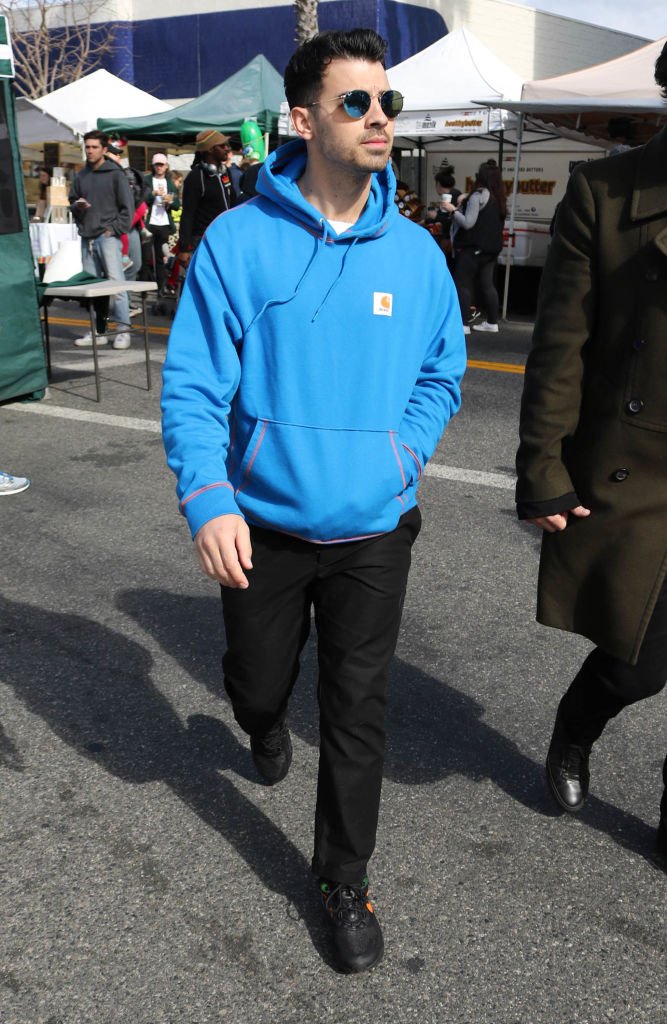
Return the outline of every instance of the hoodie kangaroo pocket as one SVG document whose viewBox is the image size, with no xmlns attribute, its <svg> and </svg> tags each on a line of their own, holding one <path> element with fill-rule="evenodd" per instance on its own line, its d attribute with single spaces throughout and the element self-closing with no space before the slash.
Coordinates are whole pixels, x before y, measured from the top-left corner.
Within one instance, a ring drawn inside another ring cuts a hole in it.
<svg viewBox="0 0 667 1024">
<path fill-rule="evenodd" d="M 393 528 L 405 507 L 404 492 L 412 486 L 417 474 L 413 461 L 403 448 L 395 432 L 387 430 L 359 430 L 311 427 L 263 419 L 256 423 L 239 468 L 236 481 L 237 501 L 244 512 L 259 522 L 314 539 L 340 539 L 383 532 Z"/>
</svg>

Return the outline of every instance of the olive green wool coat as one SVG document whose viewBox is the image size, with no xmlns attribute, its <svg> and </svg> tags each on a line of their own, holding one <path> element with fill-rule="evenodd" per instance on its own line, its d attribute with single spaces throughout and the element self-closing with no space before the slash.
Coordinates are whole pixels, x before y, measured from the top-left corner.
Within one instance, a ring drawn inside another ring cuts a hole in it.
<svg viewBox="0 0 667 1024">
<path fill-rule="evenodd" d="M 667 128 L 646 146 L 580 166 L 571 177 L 543 274 L 532 350 L 527 363 L 521 415 L 517 502 L 543 505 L 541 514 L 556 511 L 557 500 L 573 492 L 580 503 L 592 510 L 587 520 L 571 517 L 564 532 L 543 535 L 536 616 L 541 623 L 584 635 L 612 655 L 634 664 L 667 569 Z"/>
</svg>

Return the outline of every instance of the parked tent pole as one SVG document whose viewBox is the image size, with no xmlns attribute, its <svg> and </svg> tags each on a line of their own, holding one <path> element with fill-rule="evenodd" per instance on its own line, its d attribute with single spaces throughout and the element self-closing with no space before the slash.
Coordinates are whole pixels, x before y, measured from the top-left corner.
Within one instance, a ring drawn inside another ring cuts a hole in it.
<svg viewBox="0 0 667 1024">
<path fill-rule="evenodd" d="M 511 262 L 514 243 L 514 234 L 516 201 L 518 190 L 518 181 L 521 156 L 522 135 L 524 120 L 524 114 L 520 113 L 517 134 L 517 143 L 515 155 L 515 168 L 511 203 L 510 220 L 505 258 L 505 272 L 502 314 L 502 319 L 507 321 L 507 316 Z"/>
<path fill-rule="evenodd" d="M 498 158 L 498 165 L 502 172 L 502 166 L 504 147 L 504 130 L 500 130 L 499 135 Z"/>
</svg>

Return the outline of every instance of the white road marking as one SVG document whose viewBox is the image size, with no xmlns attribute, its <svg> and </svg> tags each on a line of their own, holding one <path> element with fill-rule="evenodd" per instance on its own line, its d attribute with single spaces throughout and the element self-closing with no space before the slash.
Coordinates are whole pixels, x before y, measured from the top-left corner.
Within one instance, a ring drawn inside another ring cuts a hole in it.
<svg viewBox="0 0 667 1024">
<path fill-rule="evenodd" d="M 426 475 L 448 480 L 467 483 L 496 488 L 514 490 L 517 481 L 513 474 L 505 473 L 494 473 L 454 467 L 441 464 L 429 463 L 425 471 Z"/>
<path fill-rule="evenodd" d="M 13 404 L 11 410 L 66 419 L 97 423 L 103 425 L 154 433 L 161 433 L 160 421 L 121 416 L 60 406 L 52 406 L 47 403 Z M 425 475 L 440 479 L 513 491 L 515 486 L 515 477 L 510 474 L 486 472 L 433 463 L 426 466 Z"/>
<path fill-rule="evenodd" d="M 155 433 L 161 433 L 161 425 L 159 421 L 121 416 L 60 406 L 51 406 L 47 404 L 18 404 L 11 407 L 12 411 L 16 411 L 79 421 L 96 423 L 104 425 Z"/>
</svg>

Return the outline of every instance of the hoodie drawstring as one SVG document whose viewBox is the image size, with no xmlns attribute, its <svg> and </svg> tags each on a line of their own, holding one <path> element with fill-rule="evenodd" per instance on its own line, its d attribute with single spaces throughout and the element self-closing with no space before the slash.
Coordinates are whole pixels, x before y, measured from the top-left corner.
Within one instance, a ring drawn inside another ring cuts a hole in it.
<svg viewBox="0 0 667 1024">
<path fill-rule="evenodd" d="M 267 310 L 272 307 L 287 304 L 295 298 L 314 265 L 323 246 L 327 244 L 327 240 L 329 236 L 328 224 L 325 219 L 321 219 L 322 235 L 316 237 L 314 250 L 307 264 L 292 293 L 287 298 L 276 298 L 267 300 L 251 321 L 244 333 L 246 338 Z M 355 237 L 343 257 L 338 275 L 324 296 L 313 316 L 311 323 L 314 322 L 330 295 L 338 283 L 343 273 L 346 261 L 350 251 L 359 239 Z"/>
<path fill-rule="evenodd" d="M 352 243 L 347 247 L 343 257 L 338 275 L 324 296 L 324 297 L 316 310 L 312 318 L 311 323 L 315 321 L 320 312 L 324 306 L 327 300 L 332 293 L 342 277 L 347 259 L 352 249 L 360 239 L 356 236 L 352 239 Z"/>
</svg>

